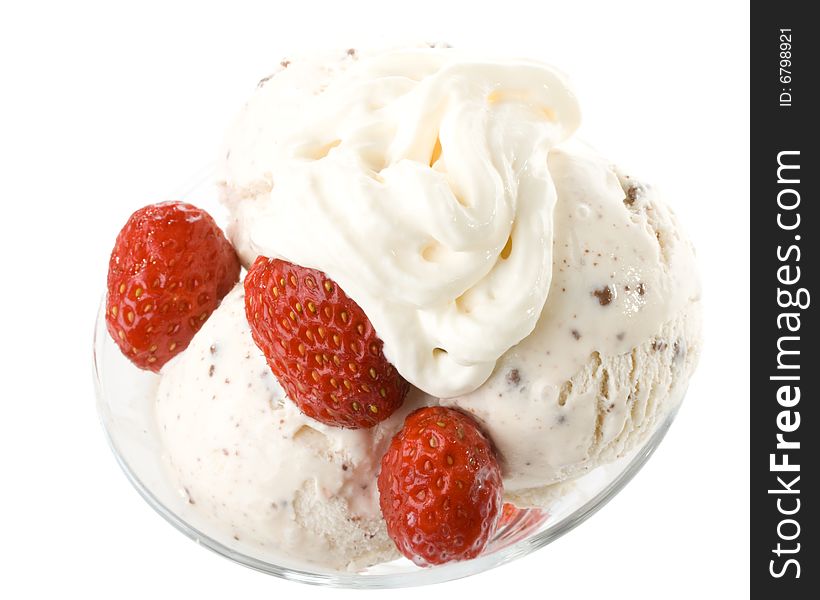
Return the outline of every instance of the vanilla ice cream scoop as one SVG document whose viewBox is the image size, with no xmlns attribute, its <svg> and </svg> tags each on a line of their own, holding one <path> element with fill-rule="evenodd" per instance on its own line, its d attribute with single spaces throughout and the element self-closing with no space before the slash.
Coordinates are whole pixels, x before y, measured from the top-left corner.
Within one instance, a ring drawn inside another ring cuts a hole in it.
<svg viewBox="0 0 820 600">
<path fill-rule="evenodd" d="M 531 335 L 503 355 L 491 377 L 476 391 L 441 402 L 471 412 L 483 423 L 501 455 L 507 496 L 524 504 L 538 504 L 539 488 L 580 475 L 624 454 L 647 438 L 682 399 L 700 352 L 700 286 L 693 247 L 682 234 L 673 212 L 661 201 L 657 189 L 617 170 L 608 161 L 579 143 L 567 143 L 552 151 L 548 162 L 557 187 L 552 287 L 538 323 Z"/>
<path fill-rule="evenodd" d="M 381 518 L 375 479 L 382 452 L 414 403 L 412 397 L 400 413 L 371 430 L 351 430 L 327 427 L 305 416 L 286 397 L 252 339 L 245 316 L 242 284 L 238 284 L 195 336 L 190 346 L 163 368 L 156 404 L 157 419 L 165 450 L 165 458 L 179 488 L 196 509 L 230 537 L 264 551 L 289 554 L 300 560 L 339 569 L 352 568 L 392 559 L 397 553 Z"/>
<path fill-rule="evenodd" d="M 571 135 L 579 123 L 578 106 L 560 74 L 534 61 L 484 59 L 465 56 L 449 49 L 423 48 L 364 55 L 329 63 L 321 58 L 295 61 L 260 85 L 229 134 L 224 176 L 230 198 L 255 197 L 243 205 L 229 201 L 236 217 L 230 232 L 246 264 L 259 253 L 323 271 L 363 308 L 383 342 L 385 355 L 408 381 L 428 393 L 445 398 L 473 391 L 487 379 L 500 355 L 531 333 L 545 302 L 552 277 L 553 214 L 556 192 L 547 159 L 549 150 Z"/>
</svg>

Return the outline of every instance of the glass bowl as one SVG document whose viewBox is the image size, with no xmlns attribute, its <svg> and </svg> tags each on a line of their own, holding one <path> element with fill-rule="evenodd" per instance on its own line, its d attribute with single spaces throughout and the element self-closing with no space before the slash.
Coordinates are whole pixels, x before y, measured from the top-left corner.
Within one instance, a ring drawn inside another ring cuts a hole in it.
<svg viewBox="0 0 820 600">
<path fill-rule="evenodd" d="M 574 528 L 599 510 L 627 484 L 647 461 L 663 438 L 675 417 L 675 410 L 671 411 L 644 444 L 615 462 L 598 467 L 567 485 L 556 486 L 555 499 L 547 511 L 531 510 L 521 512 L 499 529 L 483 555 L 473 560 L 421 569 L 405 558 L 354 572 L 325 569 L 299 562 L 291 557 L 260 554 L 258 548 L 245 545 L 200 516 L 175 486 L 162 459 L 162 447 L 154 415 L 154 393 L 159 380 L 157 375 L 137 369 L 124 357 L 107 333 L 104 297 L 98 312 L 94 334 L 93 367 L 98 412 L 108 442 L 125 475 L 148 504 L 178 530 L 202 546 L 245 566 L 271 575 L 312 584 L 353 588 L 394 588 L 428 584 L 460 578 L 504 564 L 549 544 Z M 171 198 L 189 201 L 209 211 L 218 220 L 223 211 L 218 203 L 212 168 L 205 168 Z"/>
</svg>

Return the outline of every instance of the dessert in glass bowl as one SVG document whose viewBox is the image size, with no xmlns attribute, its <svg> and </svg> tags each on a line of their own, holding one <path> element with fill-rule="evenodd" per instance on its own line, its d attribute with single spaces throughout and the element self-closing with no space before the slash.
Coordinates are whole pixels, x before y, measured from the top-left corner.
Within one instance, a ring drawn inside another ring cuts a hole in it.
<svg viewBox="0 0 820 600">
<path fill-rule="evenodd" d="M 553 539 L 593 512 L 636 472 L 670 424 L 698 360 L 700 344 L 700 291 L 693 248 L 654 187 L 622 171 L 574 137 L 581 112 L 562 74 L 538 61 L 489 58 L 437 46 L 373 52 L 349 51 L 287 60 L 257 88 L 229 131 L 214 187 L 137 210 L 116 240 L 95 344 L 98 392 L 104 424 L 124 469 L 148 500 L 184 532 L 244 564 L 283 576 L 344 585 L 402 585 L 452 578 L 497 564 Z M 228 213 L 225 234 L 199 204 L 215 191 Z"/>
</svg>

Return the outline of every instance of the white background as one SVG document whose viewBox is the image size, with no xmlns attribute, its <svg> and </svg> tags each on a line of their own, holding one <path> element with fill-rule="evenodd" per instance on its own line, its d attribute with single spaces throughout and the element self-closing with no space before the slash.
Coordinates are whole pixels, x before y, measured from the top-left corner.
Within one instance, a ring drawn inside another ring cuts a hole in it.
<svg viewBox="0 0 820 600">
<path fill-rule="evenodd" d="M 444 40 L 461 47 L 534 57 L 556 64 L 572 75 L 585 117 L 581 136 L 663 187 L 698 247 L 704 280 L 707 344 L 678 420 L 653 459 L 626 489 L 590 521 L 547 548 L 500 569 L 428 589 L 391 592 L 392 598 L 525 594 L 549 598 L 738 598 L 748 596 L 748 437 L 749 215 L 748 10 L 744 2 L 595 2 L 439 1 L 291 3 L 226 3 L 216 10 L 203 3 L 154 3 L 20 2 L 0 7 L 0 198 L 2 202 L 2 285 L 0 321 L 0 438 L 1 598 L 64 596 L 135 598 L 250 598 L 297 594 L 305 598 L 349 598 L 360 592 L 325 590 L 282 581 L 242 568 L 195 546 L 150 510 L 120 473 L 104 441 L 95 413 L 91 373 L 91 332 L 114 236 L 129 214 L 141 205 L 160 200 L 216 155 L 225 126 L 253 88 L 288 52 L 314 48 L 383 45 L 399 41 Z"/>
</svg>

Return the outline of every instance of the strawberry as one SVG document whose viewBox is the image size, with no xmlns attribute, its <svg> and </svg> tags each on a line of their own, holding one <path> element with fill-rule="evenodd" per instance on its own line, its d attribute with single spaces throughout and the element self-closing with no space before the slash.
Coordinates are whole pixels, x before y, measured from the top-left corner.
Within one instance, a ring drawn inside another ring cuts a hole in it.
<svg viewBox="0 0 820 600">
<path fill-rule="evenodd" d="M 511 503 L 505 502 L 503 505 L 501 515 L 498 524 L 499 528 L 511 523 L 527 510 L 525 509 L 520 509 Z"/>
<path fill-rule="evenodd" d="M 182 202 L 165 202 L 147 206 L 133 213 L 117 237 L 110 259 L 107 284 L 106 321 L 109 332 L 124 354 L 138 367 L 156 372 L 169 360 L 186 348 L 195 334 L 239 278 L 240 265 L 234 249 L 211 217 L 203 210 Z"/>
<path fill-rule="evenodd" d="M 348 428 L 368 428 L 389 417 L 402 403 L 409 386 L 383 354 L 383 344 L 364 312 L 339 286 L 320 271 L 298 266 L 282 260 L 258 257 L 245 278 L 246 314 L 254 341 L 262 351 L 271 369 L 289 396 L 305 414 L 325 424 Z"/>
<path fill-rule="evenodd" d="M 378 482 L 381 510 L 386 522 L 388 533 L 402 553 L 420 566 L 432 565 L 473 558 L 481 554 L 495 531 L 502 504 L 502 482 L 500 469 L 489 440 L 471 417 L 457 410 L 443 407 L 426 407 L 415 411 L 406 418 L 403 428 L 396 434 L 382 459 Z"/>
<path fill-rule="evenodd" d="M 526 528 L 533 524 L 539 525 L 547 519 L 549 513 L 537 508 L 517 508 L 514 504 L 506 502 L 503 506 L 501 516 L 498 523 L 498 528 L 515 523 L 520 527 L 523 524 Z"/>
<path fill-rule="evenodd" d="M 504 503 L 496 529 L 493 544 L 494 549 L 503 549 L 528 537 L 535 531 L 539 529 L 548 518 L 547 512 L 537 508 L 519 508 L 510 503 Z"/>
</svg>

